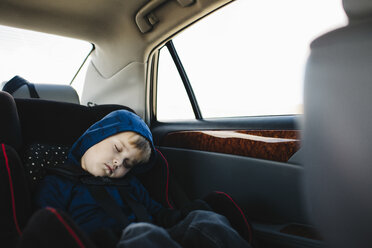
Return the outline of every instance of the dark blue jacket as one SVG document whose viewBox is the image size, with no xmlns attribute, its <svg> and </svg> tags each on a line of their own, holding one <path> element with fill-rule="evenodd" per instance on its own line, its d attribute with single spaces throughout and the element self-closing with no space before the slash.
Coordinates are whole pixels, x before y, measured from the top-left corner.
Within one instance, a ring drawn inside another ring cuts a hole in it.
<svg viewBox="0 0 372 248">
<path fill-rule="evenodd" d="M 121 179 L 114 179 L 128 185 L 131 197 L 136 201 L 143 204 L 146 208 L 150 218 L 162 209 L 162 206 L 151 198 L 145 188 L 133 174 L 142 173 L 148 170 L 152 167 L 156 156 L 156 152 L 154 147 L 150 130 L 140 117 L 126 110 L 119 110 L 111 113 L 90 127 L 73 145 L 69 153 L 69 164 L 66 168 L 73 166 L 82 175 L 86 177 L 91 177 L 100 184 L 102 184 L 127 216 L 130 222 L 136 221 L 133 213 L 129 207 L 123 202 L 120 196 L 116 185 L 109 185 L 104 182 L 112 181 L 112 179 L 95 177 L 81 169 L 80 161 L 85 152 L 92 146 L 108 137 L 123 131 L 133 131 L 143 136 L 150 142 L 152 149 L 152 154 L 148 163 L 136 166 L 126 175 Z M 87 186 L 83 181 L 77 180 L 72 180 L 60 175 L 47 175 L 40 185 L 36 197 L 36 203 L 38 207 L 42 208 L 47 206 L 63 210 L 68 213 L 77 224 L 84 230 L 89 233 L 96 231 L 103 228 L 108 228 L 117 232 L 121 231 L 123 227 L 117 220 L 113 218 L 102 209 L 91 195 Z"/>
</svg>

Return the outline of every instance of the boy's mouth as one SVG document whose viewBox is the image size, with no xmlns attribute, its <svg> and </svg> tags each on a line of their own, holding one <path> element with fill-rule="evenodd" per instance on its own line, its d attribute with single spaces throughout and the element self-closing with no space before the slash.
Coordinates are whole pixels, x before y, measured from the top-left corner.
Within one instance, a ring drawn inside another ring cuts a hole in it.
<svg viewBox="0 0 372 248">
<path fill-rule="evenodd" d="M 113 173 L 113 169 L 108 165 L 106 163 L 104 164 L 106 167 L 110 172 L 111 175 Z"/>
</svg>

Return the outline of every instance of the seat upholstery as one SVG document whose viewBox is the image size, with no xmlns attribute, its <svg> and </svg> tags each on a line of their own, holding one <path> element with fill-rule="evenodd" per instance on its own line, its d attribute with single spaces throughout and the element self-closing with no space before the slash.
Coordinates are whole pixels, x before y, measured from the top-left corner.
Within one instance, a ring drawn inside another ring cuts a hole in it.
<svg viewBox="0 0 372 248">
<path fill-rule="evenodd" d="M 305 182 L 306 199 L 310 215 L 324 237 L 329 247 L 369 247 L 372 242 L 372 238 L 370 234 L 372 219 L 372 182 L 371 177 L 372 173 L 371 158 L 372 136 L 371 128 L 372 124 L 372 23 L 372 2 L 365 0 L 344 0 L 344 5 L 350 20 L 349 25 L 329 33 L 319 38 L 312 43 L 310 56 L 307 64 L 305 79 L 304 124 L 303 146 L 304 150 Z"/>
<path fill-rule="evenodd" d="M 11 146 L 17 150 L 21 148 L 22 140 L 20 125 L 15 102 L 12 96 L 6 92 L 0 92 L 0 113 L 1 117 L 0 126 L 0 143 L 4 143 Z"/>
</svg>

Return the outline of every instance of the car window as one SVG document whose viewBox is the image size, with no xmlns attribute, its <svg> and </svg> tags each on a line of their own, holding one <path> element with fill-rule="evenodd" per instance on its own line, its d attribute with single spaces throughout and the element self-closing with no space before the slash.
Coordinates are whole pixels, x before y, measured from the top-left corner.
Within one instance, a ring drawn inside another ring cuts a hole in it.
<svg viewBox="0 0 372 248">
<path fill-rule="evenodd" d="M 70 84 L 81 66 L 92 49 L 92 44 L 85 41 L 32 31 L 4 26 L 0 26 L 0 83 L 7 81 L 16 75 L 18 75 L 33 83 L 66 84 Z"/>
<path fill-rule="evenodd" d="M 248 0 L 235 1 L 210 15 L 183 31 L 172 40 L 186 72 L 197 100 L 203 118 L 276 115 L 302 114 L 302 85 L 305 63 L 311 41 L 323 33 L 340 26 L 346 25 L 347 20 L 340 0 L 330 0 L 326 1 L 318 0 L 287 0 L 283 1 L 269 0 L 256 1 Z M 163 93 L 181 80 L 176 81 L 169 71 L 176 65 L 170 60 L 163 59 L 168 51 L 164 46 L 160 51 L 158 79 L 158 99 L 157 104 L 158 120 L 173 119 L 174 112 L 168 104 L 171 100 L 173 106 L 185 104 L 179 108 L 178 118 L 185 113 L 184 109 L 191 109 L 190 104 L 182 98 L 177 96 L 178 92 L 168 91 L 172 94 Z"/>
<path fill-rule="evenodd" d="M 174 64 L 171 56 L 168 50 L 166 48 L 161 50 L 162 51 L 159 58 L 158 75 L 158 81 L 163 83 L 158 85 L 157 102 L 157 119 L 162 120 L 173 120 L 190 119 L 194 118 L 194 114 L 189 100 L 184 87 L 180 76 Z"/>
</svg>

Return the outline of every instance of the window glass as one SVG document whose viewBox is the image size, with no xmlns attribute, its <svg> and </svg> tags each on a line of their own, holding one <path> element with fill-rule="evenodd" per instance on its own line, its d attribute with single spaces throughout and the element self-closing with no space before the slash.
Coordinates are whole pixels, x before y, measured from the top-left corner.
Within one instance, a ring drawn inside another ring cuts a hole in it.
<svg viewBox="0 0 372 248">
<path fill-rule="evenodd" d="M 189 100 L 181 79 L 176 67 L 168 50 L 166 47 L 163 47 L 160 52 L 158 72 L 158 82 L 162 82 L 158 84 L 157 93 L 157 120 L 168 120 L 187 119 L 191 119 L 195 117 Z"/>
<path fill-rule="evenodd" d="M 218 117 L 302 114 L 302 89 L 303 77 L 306 59 L 309 53 L 309 45 L 312 40 L 323 33 L 346 24 L 347 20 L 342 8 L 341 0 L 286 0 L 282 1 L 272 0 L 237 0 L 220 9 L 188 28 L 173 39 L 174 44 L 188 76 L 196 96 L 203 118 Z M 159 87 L 169 80 L 164 76 L 158 80 Z"/>
<path fill-rule="evenodd" d="M 0 25 L 0 83 L 6 81 L 10 80 L 13 76 L 18 75 L 33 83 L 42 83 L 69 84 L 79 69 L 86 57 L 92 49 L 92 44 L 85 41 L 37 32 L 15 28 Z"/>
</svg>

